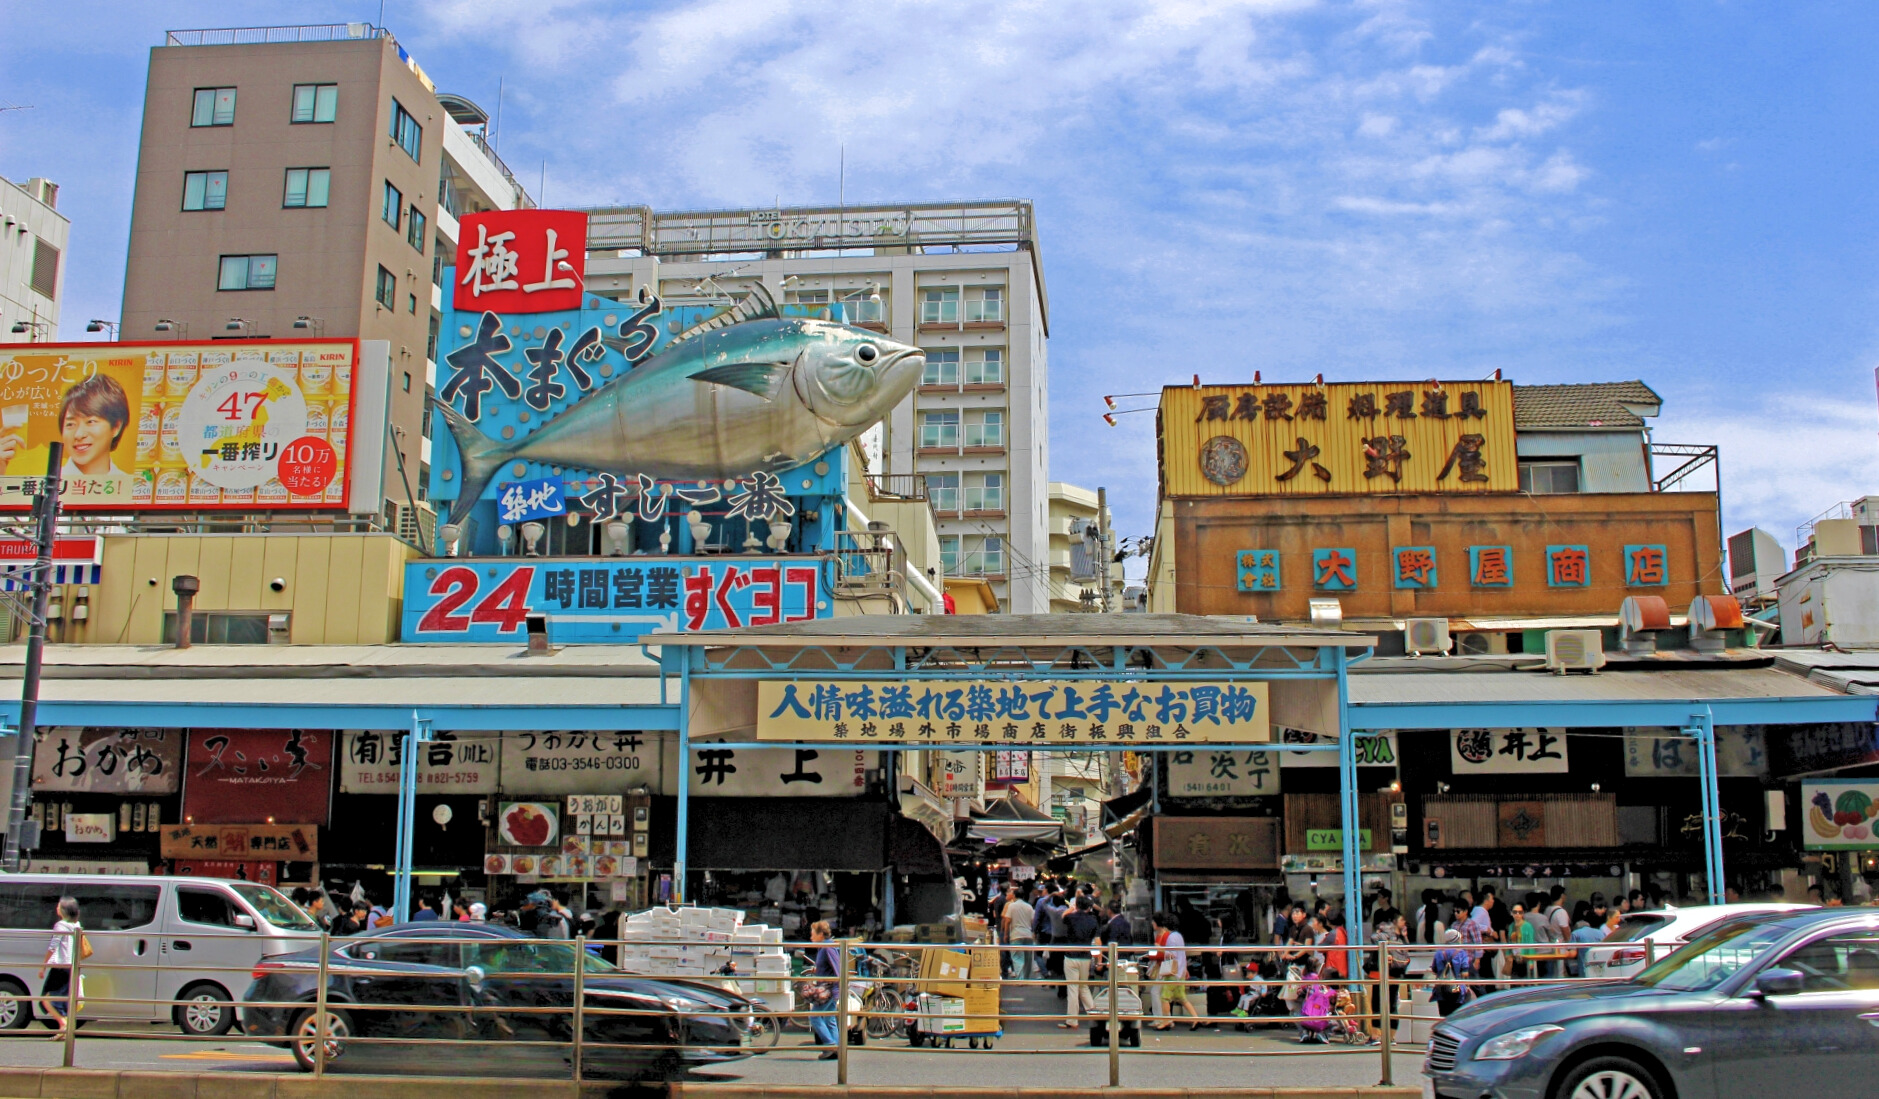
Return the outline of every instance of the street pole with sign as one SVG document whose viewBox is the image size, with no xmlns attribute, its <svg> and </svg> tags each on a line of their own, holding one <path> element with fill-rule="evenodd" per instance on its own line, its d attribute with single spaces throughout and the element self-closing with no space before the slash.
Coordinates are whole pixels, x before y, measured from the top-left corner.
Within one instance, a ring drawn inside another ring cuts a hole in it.
<svg viewBox="0 0 1879 1099">
<path fill-rule="evenodd" d="M 8 873 L 20 870 L 22 837 L 31 800 L 31 782 L 35 742 L 36 714 L 52 577 L 52 553 L 56 535 L 63 448 L 60 440 L 49 443 L 47 474 L 35 501 L 37 554 L 31 575 L 32 599 L 21 696 L 11 804 L 9 810 L 4 850 L 0 855 L 0 864 Z"/>
</svg>

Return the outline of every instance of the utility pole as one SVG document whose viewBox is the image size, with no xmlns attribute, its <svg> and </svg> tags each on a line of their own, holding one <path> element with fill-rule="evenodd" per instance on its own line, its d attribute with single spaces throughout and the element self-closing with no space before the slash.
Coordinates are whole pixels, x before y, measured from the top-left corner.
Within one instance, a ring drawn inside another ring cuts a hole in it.
<svg viewBox="0 0 1879 1099">
<path fill-rule="evenodd" d="M 1110 548 L 1108 519 L 1106 501 L 1106 487 L 1098 487 L 1097 495 L 1099 558 L 1097 573 L 1100 586 L 1100 608 L 1103 613 L 1112 611 L 1111 600 L 1110 570 L 1112 554 Z"/>
<path fill-rule="evenodd" d="M 47 474 L 36 501 L 37 551 L 32 577 L 32 601 L 23 677 L 14 767 L 14 782 L 4 849 L 0 854 L 0 865 L 8 872 L 19 872 L 22 834 L 31 800 L 31 782 L 35 743 L 36 712 L 47 627 L 47 616 L 52 577 L 51 561 L 57 526 L 63 459 L 61 441 L 49 443 Z"/>
</svg>

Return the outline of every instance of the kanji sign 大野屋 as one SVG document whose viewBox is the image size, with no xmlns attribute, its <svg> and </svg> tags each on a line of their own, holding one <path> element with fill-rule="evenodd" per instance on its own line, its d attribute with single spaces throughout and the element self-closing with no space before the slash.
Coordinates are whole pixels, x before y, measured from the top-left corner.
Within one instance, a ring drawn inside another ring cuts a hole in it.
<svg viewBox="0 0 1879 1099">
<path fill-rule="evenodd" d="M 986 681 L 933 684 L 851 681 L 765 680 L 759 684 L 757 735 L 761 740 L 922 745 L 960 743 L 1048 746 L 1122 743 L 1169 747 L 1184 743 L 1266 743 L 1271 737 L 1265 682 L 1111 683 L 1084 681 Z"/>
</svg>

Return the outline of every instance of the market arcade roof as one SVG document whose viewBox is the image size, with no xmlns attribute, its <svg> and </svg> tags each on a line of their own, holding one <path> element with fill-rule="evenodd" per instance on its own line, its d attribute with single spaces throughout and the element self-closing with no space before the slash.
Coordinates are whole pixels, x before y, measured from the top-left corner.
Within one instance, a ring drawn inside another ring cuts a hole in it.
<svg viewBox="0 0 1879 1099">
<path fill-rule="evenodd" d="M 772 625 L 658 636 L 655 642 L 665 646 L 842 647 L 955 647 L 1100 646 L 1369 648 L 1375 645 L 1374 637 L 1338 630 L 1263 624 L 1242 617 L 1139 613 L 1105 614 L 1070 613 L 1029 615 L 865 615 Z"/>
</svg>

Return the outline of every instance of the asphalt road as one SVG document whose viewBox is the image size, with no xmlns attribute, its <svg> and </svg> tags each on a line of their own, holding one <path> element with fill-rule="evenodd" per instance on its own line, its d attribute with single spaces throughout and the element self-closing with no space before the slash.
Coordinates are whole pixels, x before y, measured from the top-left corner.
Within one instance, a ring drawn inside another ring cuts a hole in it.
<svg viewBox="0 0 1879 1099">
<path fill-rule="evenodd" d="M 991 1087 L 1060 1086 L 1066 1089 L 1100 1088 L 1108 1082 L 1107 1050 L 1089 1047 L 1087 1030 L 1062 1030 L 1049 1021 L 1017 1019 L 1016 1012 L 1059 1012 L 1061 1002 L 1038 989 L 1008 989 L 1004 1002 L 1007 1029 L 991 1051 L 916 1049 L 903 1040 L 874 1041 L 850 1051 L 849 1082 L 862 1085 L 910 1084 L 945 1080 Z M 1143 1031 L 1141 1048 L 1121 1051 L 1121 1084 L 1136 1087 L 1358 1086 L 1379 1083 L 1382 1060 L 1376 1046 L 1300 1046 L 1279 1028 L 1243 1034 L 1226 1024 L 1191 1032 L 1184 1023 L 1171 1032 Z M 233 1036 L 206 1042 L 181 1040 L 174 1027 L 99 1022 L 79 1031 L 75 1067 L 206 1072 L 297 1072 L 290 1052 Z M 567 1068 L 556 1059 L 526 1065 L 516 1049 L 476 1052 L 460 1048 L 415 1056 L 405 1052 L 357 1046 L 330 1071 L 413 1072 L 442 1075 L 567 1077 Z M 697 1071 L 692 1079 L 728 1082 L 827 1085 L 836 1081 L 836 1064 L 821 1059 L 804 1031 L 786 1031 L 778 1047 L 757 1057 Z M 0 1065 L 56 1067 L 63 1063 L 64 1047 L 41 1029 L 0 1034 Z M 1393 1056 L 1395 1084 L 1422 1085 L 1420 1048 Z M 108 1030 L 138 1037 L 99 1037 Z M 1254 1051 L 1268 1056 L 1236 1056 Z"/>
</svg>

